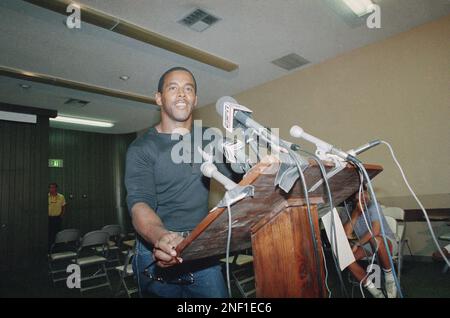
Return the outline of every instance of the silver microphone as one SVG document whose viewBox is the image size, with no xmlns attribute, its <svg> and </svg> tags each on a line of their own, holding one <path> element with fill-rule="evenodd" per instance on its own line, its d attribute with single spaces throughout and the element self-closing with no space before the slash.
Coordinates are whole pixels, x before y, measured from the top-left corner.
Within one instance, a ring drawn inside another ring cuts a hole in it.
<svg viewBox="0 0 450 318">
<path fill-rule="evenodd" d="M 348 151 L 348 153 L 354 156 L 358 155 L 380 144 L 382 142 L 378 139 L 377 139 L 363 145 L 355 149 Z"/>
<path fill-rule="evenodd" d="M 349 154 L 330 144 L 322 140 L 307 133 L 300 127 L 296 125 L 295 125 L 291 127 L 290 132 L 291 136 L 297 138 L 301 138 L 311 143 L 315 144 L 318 148 L 322 150 L 326 153 L 330 153 L 335 155 L 347 161 Z"/>
<path fill-rule="evenodd" d="M 213 178 L 224 186 L 226 190 L 231 190 L 237 186 L 237 184 L 228 178 L 218 171 L 217 167 L 212 163 L 210 162 L 204 162 L 201 166 L 201 171 L 203 175 L 209 178 Z"/>
</svg>

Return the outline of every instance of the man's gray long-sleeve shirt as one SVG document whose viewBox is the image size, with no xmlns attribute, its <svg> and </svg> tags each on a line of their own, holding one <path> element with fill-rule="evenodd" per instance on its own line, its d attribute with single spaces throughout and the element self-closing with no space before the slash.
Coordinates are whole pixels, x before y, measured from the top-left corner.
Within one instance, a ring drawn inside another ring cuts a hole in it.
<svg viewBox="0 0 450 318">
<path fill-rule="evenodd" d="M 210 180 L 202 175 L 200 168 L 201 163 L 175 163 L 171 155 L 172 149 L 181 140 L 171 140 L 171 134 L 158 133 L 155 128 L 150 128 L 145 134 L 135 140 L 128 148 L 126 160 L 125 183 L 127 191 L 127 202 L 129 210 L 137 203 L 142 202 L 149 205 L 161 219 L 165 227 L 169 230 L 179 232 L 192 230 L 208 213 L 208 197 Z M 227 169 L 224 164 L 217 164 L 220 171 L 229 177 L 233 176 L 231 170 Z M 189 134 L 179 138 L 186 140 L 196 140 Z"/>
</svg>

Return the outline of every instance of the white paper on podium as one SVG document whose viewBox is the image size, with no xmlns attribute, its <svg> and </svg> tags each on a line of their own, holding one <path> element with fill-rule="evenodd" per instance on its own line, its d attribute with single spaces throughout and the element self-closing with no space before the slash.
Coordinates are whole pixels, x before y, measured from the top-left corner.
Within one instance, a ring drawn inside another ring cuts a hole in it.
<svg viewBox="0 0 450 318">
<path fill-rule="evenodd" d="M 341 271 L 345 269 L 349 265 L 354 262 L 355 262 L 355 258 L 346 235 L 340 218 L 335 207 L 333 211 L 335 230 L 336 236 L 335 240 L 337 244 L 333 244 L 332 249 L 335 257 L 336 255 L 335 247 L 337 246 L 338 254 L 338 258 Z M 329 241 L 331 243 L 331 215 L 333 215 L 329 212 L 321 218 Z"/>
</svg>

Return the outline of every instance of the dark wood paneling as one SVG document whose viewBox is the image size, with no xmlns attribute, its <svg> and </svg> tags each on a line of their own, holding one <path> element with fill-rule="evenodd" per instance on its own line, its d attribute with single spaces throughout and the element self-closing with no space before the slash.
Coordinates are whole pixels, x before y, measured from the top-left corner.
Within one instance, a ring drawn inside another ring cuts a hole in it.
<svg viewBox="0 0 450 318">
<path fill-rule="evenodd" d="M 0 121 L 0 260 L 0 270 L 9 270 L 13 268 L 21 268 L 30 267 L 45 260 L 47 243 L 47 193 L 48 171 L 47 165 L 48 151 L 48 133 L 49 129 L 48 118 L 39 116 L 37 124 L 32 124 Z"/>
<path fill-rule="evenodd" d="M 63 223 L 64 228 L 78 228 L 83 233 L 98 229 L 107 224 L 123 224 L 126 230 L 131 230 L 129 218 L 125 203 L 125 193 L 123 179 L 125 156 L 128 145 L 135 139 L 136 134 L 118 135 L 92 133 L 69 130 L 55 129 L 50 129 L 50 158 L 64 159 L 64 168 L 49 168 L 50 180 L 58 183 L 60 192 L 65 195 L 67 204 L 66 214 Z M 72 193 L 73 199 L 69 198 Z M 87 198 L 82 197 L 87 194 Z"/>
</svg>

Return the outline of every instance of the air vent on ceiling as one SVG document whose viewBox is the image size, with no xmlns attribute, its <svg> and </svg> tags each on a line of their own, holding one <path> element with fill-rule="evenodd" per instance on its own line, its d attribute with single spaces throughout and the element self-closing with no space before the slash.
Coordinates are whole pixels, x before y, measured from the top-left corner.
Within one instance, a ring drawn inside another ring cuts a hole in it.
<svg viewBox="0 0 450 318">
<path fill-rule="evenodd" d="M 201 32 L 208 28 L 212 25 L 216 23 L 220 20 L 219 18 L 208 13 L 201 9 L 195 9 L 194 11 L 189 14 L 179 21 L 178 22 L 189 27 L 190 28 L 198 32 Z"/>
<path fill-rule="evenodd" d="M 271 62 L 274 64 L 284 69 L 289 71 L 309 63 L 309 61 L 295 53 L 292 53 L 287 55 L 273 61 Z"/>
<path fill-rule="evenodd" d="M 80 99 L 69 98 L 64 104 L 71 106 L 78 107 L 82 107 L 86 106 L 89 102 L 88 101 L 78 100 Z"/>
</svg>

